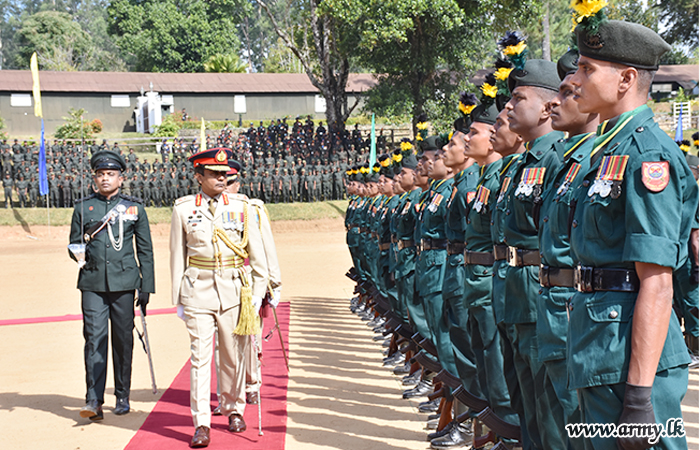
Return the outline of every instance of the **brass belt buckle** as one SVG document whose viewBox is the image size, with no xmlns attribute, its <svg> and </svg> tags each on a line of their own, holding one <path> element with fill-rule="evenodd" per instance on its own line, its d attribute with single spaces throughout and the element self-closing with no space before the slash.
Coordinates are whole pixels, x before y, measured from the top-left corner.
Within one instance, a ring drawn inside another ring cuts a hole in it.
<svg viewBox="0 0 700 450">
<path fill-rule="evenodd" d="M 518 260 L 518 251 L 517 247 L 508 246 L 507 255 L 508 264 L 512 267 L 519 267 Z"/>
</svg>

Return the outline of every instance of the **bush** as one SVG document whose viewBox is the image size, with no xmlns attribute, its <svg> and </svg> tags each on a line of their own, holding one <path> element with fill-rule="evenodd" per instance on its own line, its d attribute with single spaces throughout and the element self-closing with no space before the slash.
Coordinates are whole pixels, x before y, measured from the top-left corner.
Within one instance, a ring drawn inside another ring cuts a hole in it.
<svg viewBox="0 0 700 450">
<path fill-rule="evenodd" d="M 92 139 L 96 133 L 91 123 L 83 119 L 83 116 L 88 112 L 81 108 L 77 110 L 70 108 L 68 112 L 69 116 L 63 118 L 66 122 L 62 125 L 58 127 L 54 133 L 54 137 L 57 139 L 81 139 L 83 138 L 87 140 Z M 101 129 L 101 121 L 100 123 L 100 131 Z"/>
<path fill-rule="evenodd" d="M 98 119 L 94 119 L 94 120 L 90 122 L 90 126 L 93 132 L 93 133 L 97 134 L 101 133 L 103 129 L 103 125 L 101 121 Z"/>
<path fill-rule="evenodd" d="M 183 125 L 181 118 L 177 117 L 177 114 L 169 114 L 162 120 L 161 125 L 155 127 L 154 131 L 153 136 L 158 137 L 172 137 L 177 136 L 180 129 L 182 129 Z"/>
</svg>

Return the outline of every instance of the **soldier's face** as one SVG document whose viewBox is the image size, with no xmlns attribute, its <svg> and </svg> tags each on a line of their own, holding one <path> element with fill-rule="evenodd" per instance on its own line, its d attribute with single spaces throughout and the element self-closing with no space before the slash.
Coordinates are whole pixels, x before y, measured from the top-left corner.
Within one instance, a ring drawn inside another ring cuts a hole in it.
<svg viewBox="0 0 700 450">
<path fill-rule="evenodd" d="M 508 154 L 521 145 L 522 140 L 519 135 L 510 130 L 509 125 L 509 120 L 507 115 L 508 110 L 504 108 L 497 117 L 496 123 L 493 127 L 493 131 L 490 138 L 490 141 L 495 151 L 502 155 L 506 155 Z"/>
<path fill-rule="evenodd" d="M 513 95 L 509 103 L 513 107 L 507 115 L 510 121 L 509 126 L 512 131 L 522 136 L 526 141 L 530 140 L 530 135 L 532 130 L 540 126 L 549 119 L 549 111 L 547 107 L 548 101 L 544 99 L 537 87 L 529 86 L 519 86 L 513 91 Z"/>
<path fill-rule="evenodd" d="M 474 122 L 470 127 L 470 131 L 466 139 L 466 155 L 479 161 L 487 157 L 493 150 L 490 140 L 492 128 L 490 125 L 479 122 Z"/>
<path fill-rule="evenodd" d="M 560 85 L 558 94 L 549 102 L 550 113 L 553 130 L 572 132 L 572 135 L 579 134 L 579 130 L 583 128 L 588 122 L 595 119 L 595 114 L 585 114 L 580 111 L 581 104 L 574 101 L 574 87 L 570 81 L 574 74 L 566 76 Z"/>
<path fill-rule="evenodd" d="M 222 171 L 213 171 L 205 168 L 203 174 L 195 172 L 195 176 L 201 187 L 203 192 L 211 197 L 215 197 L 223 192 L 226 188 L 226 172 Z"/>
<path fill-rule="evenodd" d="M 232 194 L 236 194 L 239 192 L 240 186 L 240 182 L 237 180 L 227 185 L 226 190 L 227 192 Z"/>
<path fill-rule="evenodd" d="M 573 99 L 579 103 L 579 110 L 583 113 L 599 113 L 604 111 L 619 101 L 619 95 L 618 88 L 622 81 L 622 70 L 620 65 L 581 56 L 579 60 L 577 71 L 571 76 L 570 81 L 574 89 L 574 94 Z"/>
<path fill-rule="evenodd" d="M 123 179 L 121 171 L 112 169 L 100 169 L 95 172 L 93 179 L 100 194 L 108 198 L 115 194 L 122 185 Z"/>
<path fill-rule="evenodd" d="M 465 158 L 466 160 L 465 153 L 466 148 L 464 134 L 459 131 L 455 131 L 451 139 L 438 153 L 443 160 L 445 165 L 449 167 L 458 167 L 464 164 Z"/>
</svg>

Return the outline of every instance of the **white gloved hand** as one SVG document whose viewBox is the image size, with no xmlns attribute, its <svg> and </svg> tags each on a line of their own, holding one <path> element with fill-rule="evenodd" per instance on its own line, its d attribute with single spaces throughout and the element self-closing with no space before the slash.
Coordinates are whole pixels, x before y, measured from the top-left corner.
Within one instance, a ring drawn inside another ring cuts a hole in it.
<svg viewBox="0 0 700 450">
<path fill-rule="evenodd" d="M 259 296 L 253 295 L 252 298 L 252 303 L 255 309 L 255 314 L 258 315 L 261 307 L 262 306 L 263 298 Z"/>
<path fill-rule="evenodd" d="M 270 303 L 271 306 L 276 309 L 276 308 L 280 302 L 281 298 L 281 288 L 275 288 L 277 289 L 273 289 L 273 295 L 271 296 Z"/>
<path fill-rule="evenodd" d="M 186 318 L 184 312 L 184 305 L 180 304 L 178 304 L 177 307 L 177 316 L 184 321 L 186 321 Z"/>
</svg>

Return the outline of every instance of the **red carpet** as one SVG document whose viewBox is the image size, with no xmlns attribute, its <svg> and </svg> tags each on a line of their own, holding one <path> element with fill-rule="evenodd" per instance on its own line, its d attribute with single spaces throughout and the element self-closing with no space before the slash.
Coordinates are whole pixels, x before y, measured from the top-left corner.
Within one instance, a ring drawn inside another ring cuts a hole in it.
<svg viewBox="0 0 700 450">
<path fill-rule="evenodd" d="M 0 320 L 0 326 L 33 324 L 55 322 L 73 321 L 82 320 L 82 314 L 72 314 L 74 315 L 51 316 L 28 318 L 10 319 Z M 148 316 L 154 315 L 171 314 L 177 312 L 175 307 L 170 308 L 156 309 L 146 311 Z M 135 315 L 140 317 L 140 311 L 136 308 Z"/>
<path fill-rule="evenodd" d="M 247 405 L 244 417 L 248 428 L 244 433 L 228 433 L 228 419 L 222 416 L 212 416 L 211 443 L 208 448 L 213 449 L 226 449 L 237 448 L 249 450 L 283 450 L 285 446 L 287 411 L 287 394 L 288 376 L 279 339 L 276 331 L 269 341 L 263 343 L 262 389 L 261 396 L 263 437 L 258 435 L 257 405 Z M 189 395 L 189 371 L 190 365 L 189 360 L 181 370 L 126 448 L 130 450 L 153 449 L 187 449 L 194 430 L 190 412 Z M 286 348 L 288 349 L 289 303 L 281 303 L 276 309 Z M 263 338 L 274 326 L 274 319 L 271 313 L 264 321 Z M 212 375 L 212 406 L 216 406 L 216 379 Z"/>
</svg>

